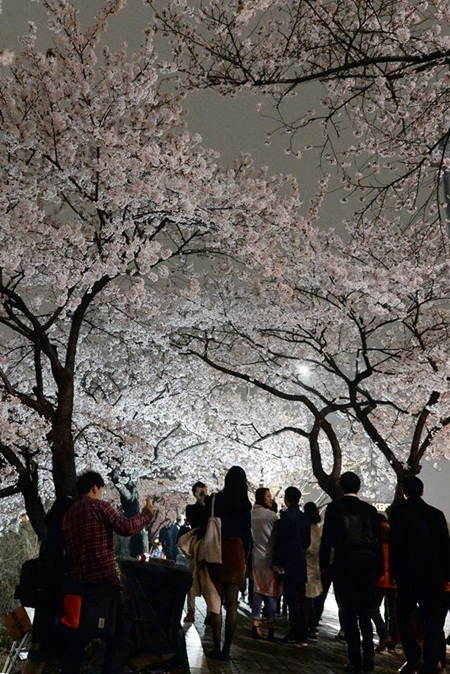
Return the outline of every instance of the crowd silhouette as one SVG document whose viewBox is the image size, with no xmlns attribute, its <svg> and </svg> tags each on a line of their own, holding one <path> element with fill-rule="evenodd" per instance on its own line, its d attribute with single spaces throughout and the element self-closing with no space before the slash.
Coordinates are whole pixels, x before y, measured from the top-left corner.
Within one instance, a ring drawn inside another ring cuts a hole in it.
<svg viewBox="0 0 450 674">
<path fill-rule="evenodd" d="M 423 500 L 424 485 L 416 475 L 403 478 L 403 499 L 382 513 L 357 496 L 362 482 L 355 472 L 345 472 L 340 476 L 341 497 L 329 503 L 322 513 L 312 500 L 301 507 L 301 491 L 293 485 L 286 487 L 280 508 L 268 487 L 257 488 L 251 504 L 245 470 L 234 465 L 226 473 L 222 489 L 209 495 L 207 484 L 198 480 L 191 489 L 195 502 L 186 506 L 186 523 L 181 516 L 161 529 L 150 554 L 141 555 L 138 559 L 177 569 L 183 564 L 187 583 L 181 594 L 181 603 L 187 593 L 187 610 L 183 621 L 188 625 L 196 620 L 196 597 L 203 596 L 207 607 L 205 623 L 211 631 L 213 648 L 205 654 L 210 660 L 229 661 L 237 623 L 239 596 L 246 593 L 251 611 L 248 634 L 256 641 L 274 642 L 300 651 L 320 640 L 320 621 L 328 592 L 332 584 L 340 622 L 339 638 L 346 643 L 348 661 L 344 668 L 349 673 L 370 674 L 376 670 L 375 654 L 402 648 L 405 658 L 399 674 L 436 674 L 446 668 L 446 638 L 444 626 L 450 603 L 450 535 L 444 514 Z M 26 674 L 40 674 L 53 644 L 59 642 L 63 674 L 79 674 L 86 645 L 93 636 L 103 639 L 106 647 L 101 674 L 121 674 L 126 661 L 127 645 L 123 581 L 116 563 L 113 534 L 128 536 L 147 527 L 155 514 L 148 496 L 142 511 L 127 519 L 103 499 L 104 480 L 97 472 L 89 471 L 78 477 L 79 499 L 59 498 L 47 514 L 48 536 L 42 541 L 39 559 L 41 602 L 37 604 L 30 651 L 25 667 Z M 283 635 L 277 627 L 277 614 L 287 615 L 289 628 Z M 130 559 L 142 569 L 140 560 Z M 379 640 L 374 643 L 374 628 Z"/>
<path fill-rule="evenodd" d="M 244 471 L 233 466 L 227 475 L 225 483 L 238 471 L 242 491 L 230 494 L 225 487 L 217 495 L 221 504 L 219 515 L 222 521 L 223 565 L 206 565 L 226 611 L 225 636 L 221 643 L 221 610 L 211 606 L 205 594 L 208 611 L 207 622 L 212 626 L 214 648 L 206 657 L 228 661 L 236 622 L 236 609 L 239 589 L 243 590 L 245 573 L 252 621 L 249 632 L 255 640 L 266 640 L 300 649 L 320 640 L 319 623 L 327 594 L 332 584 L 339 614 L 340 631 L 337 637 L 346 642 L 348 659 L 344 671 L 369 674 L 376 670 L 375 655 L 384 651 L 393 652 L 397 646 L 403 650 L 405 661 L 398 671 L 402 674 L 435 674 L 446 668 L 446 641 L 444 625 L 450 601 L 450 538 L 444 513 L 423 501 L 423 482 L 416 476 L 407 476 L 402 484 L 404 499 L 390 507 L 387 514 L 378 512 L 373 506 L 358 497 L 361 483 L 359 476 L 352 472 L 343 473 L 339 481 L 344 496 L 328 504 L 323 517 L 314 501 L 300 507 L 301 493 L 294 485 L 284 491 L 284 503 L 279 512 L 268 487 L 261 487 L 256 490 L 251 511 L 246 496 Z M 289 620 L 289 631 L 284 635 L 277 634 L 276 617 L 280 610 L 281 597 Z M 200 513 L 204 516 L 197 533 L 199 540 L 203 536 L 210 512 L 208 496 Z M 187 618 L 194 615 L 195 607 L 191 598 Z M 374 644 L 374 628 L 379 642 Z M 196 593 L 201 594 L 201 582 Z"/>
</svg>

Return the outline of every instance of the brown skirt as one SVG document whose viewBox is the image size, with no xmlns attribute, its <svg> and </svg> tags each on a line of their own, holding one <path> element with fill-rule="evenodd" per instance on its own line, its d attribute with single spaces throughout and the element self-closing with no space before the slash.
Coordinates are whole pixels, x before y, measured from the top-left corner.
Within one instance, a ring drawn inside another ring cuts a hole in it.
<svg viewBox="0 0 450 674">
<path fill-rule="evenodd" d="M 240 587 L 245 586 L 245 580 L 246 562 L 243 542 L 240 537 L 228 536 L 222 536 L 222 564 L 209 564 L 208 567 L 210 578 L 220 593 L 219 589 L 225 583 L 235 584 Z"/>
</svg>

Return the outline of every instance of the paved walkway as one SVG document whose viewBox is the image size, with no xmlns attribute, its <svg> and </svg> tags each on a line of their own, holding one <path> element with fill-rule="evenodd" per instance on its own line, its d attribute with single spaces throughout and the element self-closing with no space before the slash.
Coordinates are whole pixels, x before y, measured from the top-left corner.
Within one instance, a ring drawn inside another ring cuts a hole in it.
<svg viewBox="0 0 450 674">
<path fill-rule="evenodd" d="M 335 639 L 338 629 L 337 611 L 333 596 L 329 594 L 319 629 L 319 638 L 317 643 L 311 643 L 307 648 L 299 649 L 265 641 L 251 639 L 251 621 L 250 608 L 247 603 L 241 601 L 239 608 L 237 629 L 231 650 L 231 660 L 228 664 L 205 659 L 204 652 L 212 649 L 211 629 L 204 625 L 205 605 L 202 599 L 197 598 L 196 622 L 185 629 L 187 648 L 191 674 L 287 674 L 291 673 L 302 674 L 341 674 L 347 661 L 346 654 L 346 644 Z M 399 647 L 395 654 L 382 653 L 376 655 L 376 674 L 395 674 L 404 661 L 404 655 Z M 279 637 L 284 636 L 288 630 L 287 618 L 277 618 L 275 635 Z M 375 635 L 375 644 L 379 641 Z"/>
</svg>

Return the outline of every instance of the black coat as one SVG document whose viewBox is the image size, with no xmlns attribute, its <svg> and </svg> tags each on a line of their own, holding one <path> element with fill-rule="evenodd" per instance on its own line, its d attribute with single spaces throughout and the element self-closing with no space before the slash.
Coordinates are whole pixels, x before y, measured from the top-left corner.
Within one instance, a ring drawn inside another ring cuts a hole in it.
<svg viewBox="0 0 450 674">
<path fill-rule="evenodd" d="M 281 513 L 279 521 L 276 528 L 276 539 L 274 556 L 273 560 L 274 564 L 284 569 L 287 577 L 298 582 L 303 583 L 307 583 L 306 550 L 310 545 L 310 520 L 300 509 L 298 505 L 294 505 L 289 507 Z"/>
<path fill-rule="evenodd" d="M 389 544 L 390 572 L 399 585 L 405 583 L 431 588 L 442 589 L 445 582 L 450 581 L 450 540 L 446 521 L 443 512 L 425 503 L 421 497 L 411 497 L 392 508 Z"/>
<path fill-rule="evenodd" d="M 197 501 L 195 504 L 191 504 L 186 507 L 186 520 L 191 528 L 197 528 L 201 527 L 204 522 L 206 518 L 206 505 L 200 505 Z"/>
<path fill-rule="evenodd" d="M 369 576 L 376 578 L 381 576 L 383 572 L 383 557 L 379 517 L 376 509 L 371 505 L 352 495 L 347 495 L 331 503 L 327 506 L 322 533 L 320 553 L 320 565 L 323 570 L 332 566 L 334 578 L 350 578 L 354 574 Z M 354 550 L 350 548 L 346 539 L 343 518 L 344 513 L 353 516 L 360 516 L 371 530 L 371 536 L 373 540 L 373 550 L 364 561 L 354 554 Z"/>
</svg>

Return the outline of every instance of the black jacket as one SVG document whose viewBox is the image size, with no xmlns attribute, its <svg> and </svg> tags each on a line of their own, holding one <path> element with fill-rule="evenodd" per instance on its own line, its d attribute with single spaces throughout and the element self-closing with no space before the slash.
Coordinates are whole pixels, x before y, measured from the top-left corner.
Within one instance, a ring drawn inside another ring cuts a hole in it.
<svg viewBox="0 0 450 674">
<path fill-rule="evenodd" d="M 201 527 L 205 519 L 206 515 L 206 502 L 204 506 L 196 502 L 195 504 L 191 504 L 186 507 L 186 520 L 191 528 L 197 528 Z"/>
<path fill-rule="evenodd" d="M 327 507 L 325 515 L 321 541 L 320 556 L 320 565 L 323 570 L 333 566 L 333 578 L 350 578 L 354 574 L 369 576 L 376 578 L 381 576 L 383 572 L 383 559 L 379 520 L 377 510 L 371 505 L 352 495 L 347 495 L 331 503 Z M 344 518 L 345 514 L 351 517 L 359 516 L 370 530 L 370 536 L 372 540 L 372 544 L 366 553 L 361 551 L 361 555 L 355 552 L 354 548 L 349 544 L 345 529 Z"/>
<path fill-rule="evenodd" d="M 450 581 L 450 540 L 446 521 L 443 512 L 429 505 L 420 497 L 411 497 L 392 508 L 389 544 L 390 572 L 399 585 L 403 583 L 410 583 L 424 587 L 442 589 L 445 582 Z"/>
<path fill-rule="evenodd" d="M 282 512 L 276 527 L 276 539 L 274 556 L 273 561 L 275 565 L 282 567 L 285 571 L 286 576 L 302 583 L 307 581 L 306 554 L 306 550 L 310 545 L 310 521 L 306 515 L 301 511 L 298 505 L 292 505 Z"/>
</svg>

